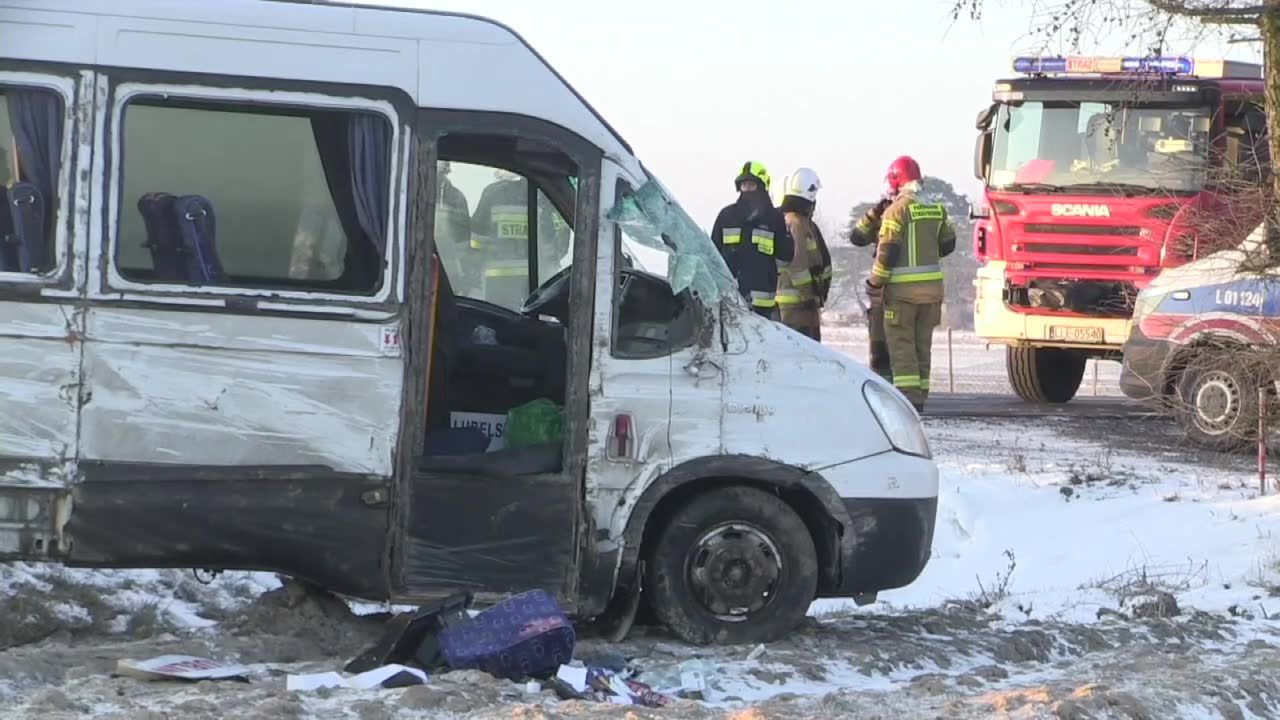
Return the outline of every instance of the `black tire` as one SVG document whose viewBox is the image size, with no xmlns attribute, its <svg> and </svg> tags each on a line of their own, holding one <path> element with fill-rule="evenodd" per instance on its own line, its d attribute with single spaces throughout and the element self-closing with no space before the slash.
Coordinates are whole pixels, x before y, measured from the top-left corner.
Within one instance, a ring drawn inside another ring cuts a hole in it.
<svg viewBox="0 0 1280 720">
<path fill-rule="evenodd" d="M 1006 360 L 1008 379 L 1015 393 L 1026 402 L 1060 404 L 1067 403 L 1075 397 L 1083 379 L 1088 356 L 1078 351 L 1058 348 L 1007 347 Z"/>
<path fill-rule="evenodd" d="M 1243 350 L 1202 351 L 1189 360 L 1178 379 L 1177 390 L 1177 414 L 1188 437 L 1201 446 L 1224 452 L 1231 452 L 1255 445 L 1257 441 L 1258 411 L 1258 387 L 1269 376 L 1263 364 Z"/>
<path fill-rule="evenodd" d="M 768 492 L 746 487 L 729 487 L 696 496 L 672 516 L 656 538 L 647 561 L 646 593 L 659 620 L 680 639 L 695 645 L 734 645 L 772 642 L 791 632 L 803 619 L 817 592 L 817 556 L 812 538 L 802 519 L 784 502 Z M 757 607 L 738 606 L 724 613 L 731 601 L 746 602 Z M 764 587 L 769 592 L 757 594 Z"/>
</svg>

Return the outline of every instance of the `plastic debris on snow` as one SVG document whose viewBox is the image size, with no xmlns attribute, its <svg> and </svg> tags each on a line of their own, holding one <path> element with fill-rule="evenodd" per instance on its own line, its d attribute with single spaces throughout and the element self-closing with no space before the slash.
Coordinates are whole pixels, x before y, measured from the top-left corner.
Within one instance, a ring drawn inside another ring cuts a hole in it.
<svg viewBox="0 0 1280 720">
<path fill-rule="evenodd" d="M 608 669 L 574 664 L 561 666 L 549 683 L 561 698 L 567 700 L 592 700 L 598 702 L 623 705 L 637 705 L 653 708 L 669 705 L 673 700 L 670 696 L 656 691 L 650 685 L 630 679 L 630 669 L 619 673 Z"/>
<path fill-rule="evenodd" d="M 391 664 L 346 678 L 336 672 L 327 672 L 308 674 L 289 675 L 286 681 L 286 686 L 289 691 L 313 691 L 328 688 L 342 688 L 360 690 L 368 690 L 376 688 L 399 688 L 425 684 L 428 680 L 427 674 L 420 669 L 397 664 Z"/>
<path fill-rule="evenodd" d="M 223 663 L 205 658 L 180 655 L 167 655 L 145 660 L 122 659 L 117 662 L 116 675 L 132 677 L 144 680 L 180 680 L 191 681 L 214 680 L 234 680 L 246 682 L 251 671 L 248 666 Z"/>
</svg>

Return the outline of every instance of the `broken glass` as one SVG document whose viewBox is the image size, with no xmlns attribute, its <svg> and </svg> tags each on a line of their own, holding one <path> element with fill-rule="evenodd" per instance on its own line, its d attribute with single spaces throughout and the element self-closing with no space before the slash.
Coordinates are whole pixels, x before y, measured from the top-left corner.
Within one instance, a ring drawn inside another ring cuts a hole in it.
<svg viewBox="0 0 1280 720">
<path fill-rule="evenodd" d="M 735 295 L 736 284 L 722 257 L 708 236 L 668 195 L 657 181 L 651 179 L 634 192 L 620 198 L 608 214 L 609 220 L 615 222 L 635 241 L 662 251 L 675 251 L 667 265 L 667 279 L 675 294 L 689 288 L 704 304 L 716 303 L 721 297 Z"/>
</svg>

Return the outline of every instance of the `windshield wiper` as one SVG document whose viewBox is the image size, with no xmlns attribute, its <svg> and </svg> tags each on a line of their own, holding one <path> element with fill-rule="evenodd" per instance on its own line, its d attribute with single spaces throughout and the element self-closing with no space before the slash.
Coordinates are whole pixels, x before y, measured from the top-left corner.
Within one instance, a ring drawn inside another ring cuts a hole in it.
<svg viewBox="0 0 1280 720">
<path fill-rule="evenodd" d="M 1002 190 L 1027 193 L 1059 193 L 1065 191 L 1062 186 L 1049 183 L 1033 182 L 1028 183 L 1013 183 L 998 189 Z"/>
<path fill-rule="evenodd" d="M 1117 192 L 1126 197 L 1136 194 L 1147 194 L 1164 191 L 1164 189 L 1140 184 L 1104 181 L 1072 184 L 1063 189 L 1068 192 L 1079 190 L 1101 190 Z"/>
</svg>

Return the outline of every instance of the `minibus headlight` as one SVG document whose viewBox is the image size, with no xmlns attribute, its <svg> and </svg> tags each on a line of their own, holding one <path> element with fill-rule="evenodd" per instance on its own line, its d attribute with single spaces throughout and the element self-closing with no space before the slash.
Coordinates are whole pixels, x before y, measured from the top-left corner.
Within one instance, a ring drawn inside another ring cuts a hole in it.
<svg viewBox="0 0 1280 720">
<path fill-rule="evenodd" d="M 898 392 L 873 381 L 866 381 L 863 387 L 863 394 L 869 407 L 892 445 L 900 452 L 927 458 L 931 457 L 929 446 L 919 417 L 908 401 Z"/>
</svg>

